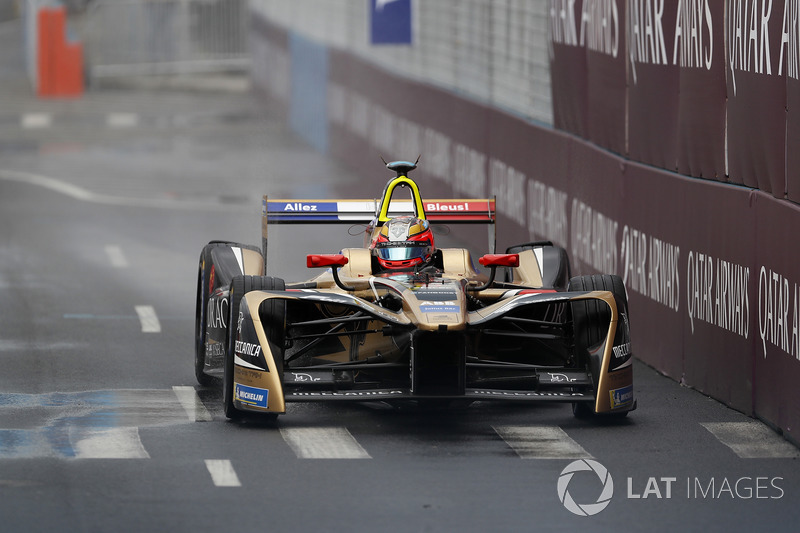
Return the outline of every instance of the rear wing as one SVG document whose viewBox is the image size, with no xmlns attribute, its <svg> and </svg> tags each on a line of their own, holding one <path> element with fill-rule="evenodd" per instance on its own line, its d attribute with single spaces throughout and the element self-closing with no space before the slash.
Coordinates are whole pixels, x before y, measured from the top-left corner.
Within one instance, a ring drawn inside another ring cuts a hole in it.
<svg viewBox="0 0 800 533">
<path fill-rule="evenodd" d="M 366 200 L 296 200 L 282 199 L 270 200 L 264 195 L 262 207 L 262 215 L 268 224 L 360 223 L 370 223 L 380 216 L 381 200 L 376 199 Z M 495 199 L 436 199 L 422 201 L 425 217 L 430 223 L 452 224 L 463 223 L 494 224 L 496 220 Z M 412 200 L 393 200 L 389 207 L 388 218 L 406 214 L 416 214 Z"/>
<path fill-rule="evenodd" d="M 382 212 L 382 199 L 358 199 L 354 200 L 334 199 L 270 199 L 265 195 L 262 202 L 262 244 L 265 273 L 267 259 L 268 225 L 275 224 L 371 224 L 379 225 L 388 218 L 408 214 L 424 213 L 423 217 L 433 224 L 489 224 L 489 245 L 491 253 L 496 252 L 496 202 L 495 198 L 475 199 L 435 199 L 420 201 L 421 205 L 415 206 L 415 200 L 392 200 L 387 210 Z"/>
<path fill-rule="evenodd" d="M 496 251 L 496 239 L 495 226 L 496 220 L 495 199 L 457 199 L 423 200 L 416 182 L 408 177 L 408 173 L 416 168 L 416 162 L 396 161 L 385 165 L 397 175 L 388 181 L 380 199 L 354 200 L 291 200 L 279 199 L 270 201 L 267 196 L 263 196 L 262 213 L 262 243 L 265 274 L 267 262 L 267 236 L 268 224 L 296 224 L 335 223 L 352 224 L 365 223 L 367 227 L 365 233 L 369 234 L 395 216 L 410 214 L 432 223 L 449 224 L 489 224 L 489 246 L 492 253 Z M 393 199 L 394 191 L 407 188 L 410 193 L 410 199 Z"/>
</svg>

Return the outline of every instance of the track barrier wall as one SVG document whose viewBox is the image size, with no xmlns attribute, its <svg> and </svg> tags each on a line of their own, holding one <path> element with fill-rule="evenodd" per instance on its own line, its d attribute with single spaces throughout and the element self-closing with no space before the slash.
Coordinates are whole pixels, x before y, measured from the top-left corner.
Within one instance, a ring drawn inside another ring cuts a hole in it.
<svg viewBox="0 0 800 533">
<path fill-rule="evenodd" d="M 327 119 L 327 151 L 378 184 L 385 178 L 376 165 L 379 153 L 390 159 L 422 156 L 416 176 L 429 196 L 498 196 L 498 249 L 528 240 L 549 239 L 569 250 L 574 275 L 601 272 L 621 274 L 628 289 L 635 356 L 669 376 L 773 425 L 795 442 L 800 441 L 800 258 L 796 244 L 800 207 L 789 199 L 800 200 L 800 155 L 790 142 L 800 137 L 800 86 L 796 75 L 800 50 L 797 1 L 678 2 L 685 12 L 657 0 L 586 2 L 604 22 L 601 28 L 581 28 L 583 1 L 551 3 L 555 8 L 576 6 L 571 16 L 554 8 L 550 31 L 553 128 L 432 84 L 397 74 L 341 47 L 326 48 L 325 112 Z M 308 96 L 286 81 L 295 70 L 294 31 L 256 13 L 252 25 L 253 81 L 265 98 L 286 110 L 304 105 L 303 98 L 318 106 L 319 95 Z M 675 30 L 683 16 L 688 24 L 676 45 Z"/>
</svg>

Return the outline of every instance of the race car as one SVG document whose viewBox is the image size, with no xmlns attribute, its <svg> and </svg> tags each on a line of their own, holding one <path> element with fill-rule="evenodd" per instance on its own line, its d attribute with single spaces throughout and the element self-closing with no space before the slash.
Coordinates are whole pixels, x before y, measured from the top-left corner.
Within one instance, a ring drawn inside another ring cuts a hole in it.
<svg viewBox="0 0 800 533">
<path fill-rule="evenodd" d="M 435 247 L 433 229 L 442 224 L 487 224 L 496 227 L 495 199 L 422 199 L 416 182 L 408 176 L 418 163 L 398 161 L 385 165 L 395 174 L 387 183 L 379 199 L 353 200 L 263 199 L 261 247 L 213 240 L 203 248 L 199 263 L 196 316 L 195 371 L 198 382 L 206 387 L 222 381 L 224 414 L 231 419 L 250 417 L 273 419 L 286 412 L 287 402 L 354 401 L 413 402 L 420 405 L 482 401 L 569 402 L 576 417 L 610 416 L 622 417 L 635 408 L 627 295 L 622 280 L 613 274 L 571 277 L 567 251 L 549 242 L 530 242 L 508 248 L 505 253 L 486 253 L 477 261 L 488 271 L 479 274 L 468 249 Z M 266 275 L 268 227 L 274 224 L 352 224 L 365 223 L 364 247 L 307 255 L 307 268 L 324 270 L 305 281 L 292 282 Z"/>
</svg>

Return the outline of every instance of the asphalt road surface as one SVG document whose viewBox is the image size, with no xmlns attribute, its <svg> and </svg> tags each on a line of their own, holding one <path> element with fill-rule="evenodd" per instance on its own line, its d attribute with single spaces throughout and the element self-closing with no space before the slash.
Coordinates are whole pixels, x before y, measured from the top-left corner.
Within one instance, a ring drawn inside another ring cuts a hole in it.
<svg viewBox="0 0 800 533">
<path fill-rule="evenodd" d="M 448 410 L 393 409 L 381 404 L 292 404 L 276 426 L 228 422 L 222 414 L 219 389 L 198 387 L 193 374 L 195 286 L 200 249 L 212 238 L 259 243 L 261 194 L 290 197 L 334 197 L 355 187 L 375 196 L 389 177 L 376 158 L 375 180 L 362 185 L 344 166 L 307 148 L 247 92 L 211 92 L 194 89 L 165 91 L 99 90 L 73 101 L 37 101 L 22 90 L 0 101 L 0 530 L 12 531 L 434 531 L 639 530 L 794 531 L 800 517 L 800 467 L 798 450 L 766 426 L 674 382 L 641 364 L 635 366 L 635 390 L 640 408 L 620 423 L 577 421 L 566 404 L 523 406 L 489 402 Z M 361 241 L 340 228 L 281 227 L 271 235 L 270 273 L 294 280 L 310 277 L 302 259 L 307 252 L 333 252 Z M 634 344 L 636 309 L 631 309 Z"/>
</svg>

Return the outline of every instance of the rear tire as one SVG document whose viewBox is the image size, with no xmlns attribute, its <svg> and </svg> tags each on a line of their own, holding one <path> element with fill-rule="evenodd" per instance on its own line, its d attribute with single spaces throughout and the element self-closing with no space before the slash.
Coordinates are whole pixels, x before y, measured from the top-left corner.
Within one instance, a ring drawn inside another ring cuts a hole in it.
<svg viewBox="0 0 800 533">
<path fill-rule="evenodd" d="M 235 421 L 245 417 L 261 421 L 268 421 L 277 419 L 277 413 L 263 413 L 240 411 L 234 406 L 233 395 L 234 351 L 237 334 L 238 320 L 242 297 L 248 292 L 260 290 L 285 290 L 285 284 L 282 279 L 265 276 L 235 276 L 231 282 L 229 296 L 229 311 L 228 330 L 224 363 L 223 394 L 223 406 L 226 417 Z M 282 375 L 283 363 L 282 359 L 283 349 L 283 330 L 281 330 L 281 345 L 279 370 Z M 285 321 L 285 302 L 276 302 L 272 304 L 278 309 L 283 305 L 283 316 Z M 270 325 L 264 324 L 268 339 L 272 342 Z"/>
</svg>

